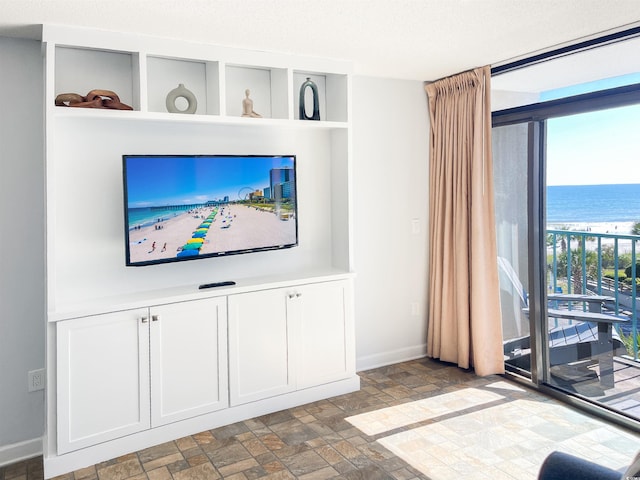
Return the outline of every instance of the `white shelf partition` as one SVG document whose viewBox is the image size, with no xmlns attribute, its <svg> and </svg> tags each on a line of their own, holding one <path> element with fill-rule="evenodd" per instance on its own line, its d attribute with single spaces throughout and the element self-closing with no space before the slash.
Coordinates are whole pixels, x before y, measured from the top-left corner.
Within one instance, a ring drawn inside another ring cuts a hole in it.
<svg viewBox="0 0 640 480">
<path fill-rule="evenodd" d="M 306 80 L 310 79 L 317 87 L 319 99 L 320 115 L 320 121 L 348 122 L 348 76 L 345 74 L 335 74 L 312 72 L 293 71 L 293 101 L 295 106 L 294 111 L 294 118 L 299 120 L 300 92 L 301 87 Z M 305 89 L 305 110 L 308 116 L 311 116 L 313 104 L 310 87 Z"/>
<path fill-rule="evenodd" d="M 182 84 L 185 88 L 193 93 L 197 101 L 196 115 L 219 115 L 219 90 L 218 73 L 219 67 L 217 62 L 196 61 L 166 58 L 154 56 L 147 56 L 147 87 L 148 111 L 167 113 L 166 100 L 168 93 Z M 180 97 L 176 102 L 176 106 L 181 110 L 187 109 L 186 101 Z"/>
<path fill-rule="evenodd" d="M 231 116 L 242 116 L 242 103 L 245 98 L 246 89 L 250 91 L 250 98 L 253 102 L 254 111 L 265 118 L 282 119 L 288 119 L 287 70 L 279 68 L 264 68 L 233 65 L 226 65 L 225 71 L 226 75 L 226 115 Z"/>
<path fill-rule="evenodd" d="M 84 96 L 92 90 L 109 90 L 115 92 L 122 102 L 130 106 L 135 110 L 140 110 L 140 86 L 136 80 L 139 78 L 139 55 L 132 52 L 122 52 L 73 47 L 58 46 L 55 50 L 55 94 L 74 93 Z"/>
</svg>

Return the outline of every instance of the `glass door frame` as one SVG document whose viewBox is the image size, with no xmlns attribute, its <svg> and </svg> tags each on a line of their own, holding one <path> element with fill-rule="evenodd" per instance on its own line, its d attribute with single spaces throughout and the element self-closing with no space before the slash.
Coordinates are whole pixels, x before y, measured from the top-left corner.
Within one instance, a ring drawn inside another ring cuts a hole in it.
<svg viewBox="0 0 640 480">
<path fill-rule="evenodd" d="M 528 245 L 530 298 L 529 296 L 531 343 L 532 356 L 531 363 L 531 380 L 536 384 L 547 384 L 549 371 L 546 367 L 548 355 L 548 333 L 546 311 L 546 296 L 545 279 L 546 259 L 543 253 L 545 251 L 546 221 L 545 211 L 546 199 L 546 121 L 542 120 L 528 121 L 528 171 L 527 175 L 528 191 L 528 224 L 529 238 Z"/>
</svg>

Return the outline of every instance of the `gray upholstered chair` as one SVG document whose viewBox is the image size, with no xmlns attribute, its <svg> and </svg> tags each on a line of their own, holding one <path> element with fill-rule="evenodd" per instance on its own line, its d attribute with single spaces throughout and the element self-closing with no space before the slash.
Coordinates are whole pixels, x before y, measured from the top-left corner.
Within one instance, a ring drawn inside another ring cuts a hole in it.
<svg viewBox="0 0 640 480">
<path fill-rule="evenodd" d="M 639 478 L 639 471 L 640 453 L 635 459 L 631 467 L 625 472 L 613 470 L 581 458 L 561 452 L 555 451 L 550 454 L 545 460 L 539 472 L 538 480 L 622 480 Z"/>
</svg>

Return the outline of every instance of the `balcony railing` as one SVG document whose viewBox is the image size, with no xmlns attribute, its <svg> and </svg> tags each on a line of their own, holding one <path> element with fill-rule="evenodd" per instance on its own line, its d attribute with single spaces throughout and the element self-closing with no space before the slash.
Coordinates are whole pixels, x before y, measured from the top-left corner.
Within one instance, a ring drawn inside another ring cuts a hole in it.
<svg viewBox="0 0 640 480">
<path fill-rule="evenodd" d="M 637 278 L 640 274 L 638 270 L 637 245 L 640 241 L 640 235 L 605 234 L 586 231 L 549 230 L 547 232 L 548 283 L 550 291 L 555 292 L 604 295 L 615 297 L 614 315 L 629 318 L 630 322 L 622 327 L 616 327 L 621 338 L 626 337 L 629 353 L 638 362 L 639 350 L 638 309 L 640 305 L 637 298 L 639 286 Z M 630 267 L 630 276 L 620 273 Z"/>
</svg>

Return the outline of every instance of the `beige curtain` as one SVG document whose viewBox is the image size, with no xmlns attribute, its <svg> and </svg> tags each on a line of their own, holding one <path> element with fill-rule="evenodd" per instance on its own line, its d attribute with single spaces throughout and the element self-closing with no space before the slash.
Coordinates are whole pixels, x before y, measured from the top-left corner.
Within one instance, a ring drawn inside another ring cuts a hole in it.
<svg viewBox="0 0 640 480">
<path fill-rule="evenodd" d="M 427 356 L 458 364 L 462 368 L 473 367 L 478 376 L 504 372 L 496 245 L 491 145 L 490 67 L 483 67 L 425 85 L 429 103 L 431 134 L 430 140 L 429 277 L 429 309 L 427 345 Z"/>
</svg>

